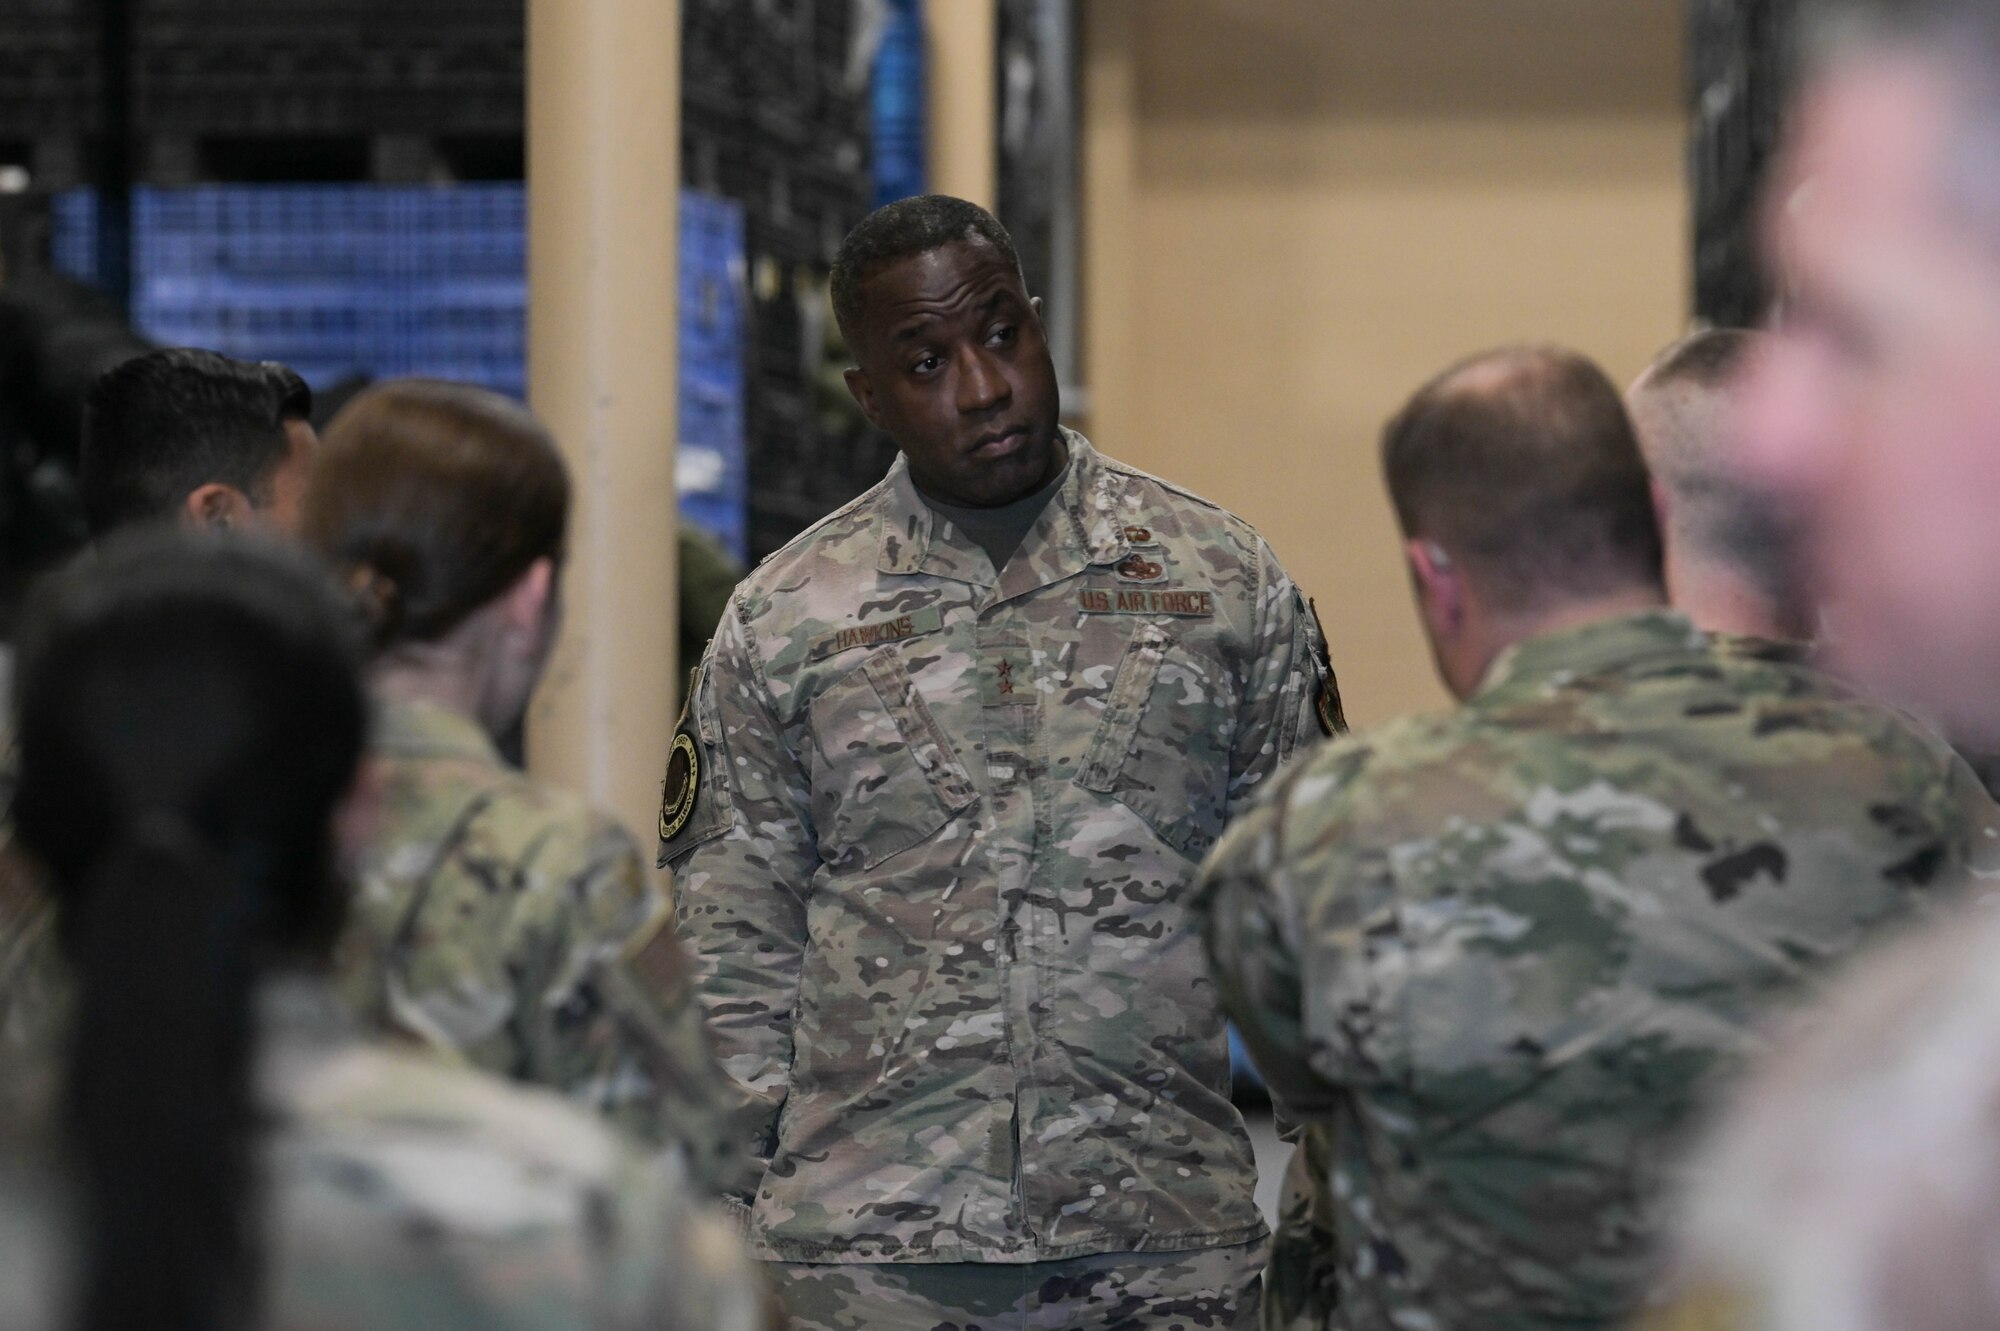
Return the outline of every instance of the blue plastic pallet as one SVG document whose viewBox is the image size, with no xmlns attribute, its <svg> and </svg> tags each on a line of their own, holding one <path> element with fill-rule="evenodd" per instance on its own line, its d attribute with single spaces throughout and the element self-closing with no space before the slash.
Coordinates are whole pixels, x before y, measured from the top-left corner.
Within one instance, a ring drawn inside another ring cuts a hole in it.
<svg viewBox="0 0 2000 1331">
<path fill-rule="evenodd" d="M 925 127 L 926 119 L 926 82 L 923 25 L 919 0 L 890 0 L 890 14 L 871 74 L 870 103 L 875 204 L 879 205 L 924 192 L 927 174 Z"/>
<path fill-rule="evenodd" d="M 526 198 L 519 183 L 410 188 L 363 185 L 229 186 L 137 190 L 133 196 L 134 323 L 164 344 L 200 346 L 243 358 L 282 360 L 319 387 L 359 371 L 374 376 L 427 375 L 479 383 L 520 398 L 526 391 Z M 680 470 L 704 483 L 684 496 L 683 510 L 742 558 L 747 549 L 743 356 L 747 329 L 743 209 L 731 201 L 686 190 L 681 198 L 679 292 L 680 436 L 693 464 Z M 89 191 L 75 191 L 54 200 L 54 257 L 59 270 L 88 279 L 95 271 L 95 209 Z"/>
</svg>

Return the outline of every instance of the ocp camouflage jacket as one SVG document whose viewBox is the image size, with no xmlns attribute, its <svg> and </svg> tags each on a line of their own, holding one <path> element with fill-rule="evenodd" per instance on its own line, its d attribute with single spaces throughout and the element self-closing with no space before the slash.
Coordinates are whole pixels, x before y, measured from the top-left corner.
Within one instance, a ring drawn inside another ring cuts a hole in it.
<svg viewBox="0 0 2000 1331">
<path fill-rule="evenodd" d="M 1004 571 L 924 504 L 900 459 L 883 482 L 764 563 L 740 586 L 716 638 L 670 761 L 662 812 L 662 858 L 677 867 L 677 906 L 723 1066 L 766 1104 L 765 1174 L 751 1201 L 753 1238 L 765 1255 L 789 1260 L 1023 1262 L 1111 1251 L 1191 1249 L 1259 1238 L 1251 1149 L 1229 1097 L 1223 1026 L 1187 907 L 1194 869 L 1232 811 L 1335 711 L 1323 643 L 1295 587 L 1252 528 L 1212 504 L 1097 454 L 1080 435 L 1065 433 L 1070 459 L 1060 490 Z"/>
<path fill-rule="evenodd" d="M 1859 697 L 1776 644 L 1708 641 L 1679 615 L 1647 612 L 1535 638 L 1502 654 L 1473 698 L 1450 715 L 1411 718 L 1323 748 L 1271 786 L 1215 850 L 1202 880 L 1217 981 L 1282 1106 L 1308 1126 L 1288 1180 L 1264 1307 L 1266 1327 L 1518 1331 L 1628 1325 L 1646 1294 L 1681 1136 L 1719 1078 L 1738 1066 L 1774 1005 L 1805 1000 L 1825 969 L 1994 863 L 2000 813 L 1947 744 L 1899 713 Z"/>
</svg>

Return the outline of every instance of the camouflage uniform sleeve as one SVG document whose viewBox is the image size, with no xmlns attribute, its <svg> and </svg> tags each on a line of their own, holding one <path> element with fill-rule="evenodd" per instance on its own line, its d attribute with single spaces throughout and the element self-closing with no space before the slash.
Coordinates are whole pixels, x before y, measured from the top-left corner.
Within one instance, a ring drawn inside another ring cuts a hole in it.
<svg viewBox="0 0 2000 1331">
<path fill-rule="evenodd" d="M 42 891 L 37 873 L 11 840 L 0 845 L 0 1129 L 10 1124 L 33 1124 L 49 1116 L 61 1085 L 63 1051 L 73 997 L 68 968 L 58 946 L 54 904 Z"/>
<path fill-rule="evenodd" d="M 1267 544 L 1260 541 L 1256 625 L 1231 754 L 1228 793 L 1231 814 L 1241 809 L 1250 793 L 1287 762 L 1301 745 L 1344 726 L 1328 654 L 1314 614 Z"/>
<path fill-rule="evenodd" d="M 721 1069 L 710 1043 L 692 982 L 692 964 L 674 926 L 672 910 L 662 902 L 649 923 L 631 937 L 604 975 L 605 998 L 620 1026 L 627 1059 L 639 1065 L 639 1085 L 653 1087 L 654 1095 L 632 1097 L 613 1118 L 645 1140 L 684 1147 L 694 1179 L 710 1193 L 734 1194 L 755 1186 L 753 1162 L 743 1143 L 742 1117 L 749 1111 L 745 1096 Z"/>
<path fill-rule="evenodd" d="M 695 687 L 663 790 L 661 860 L 675 869 L 675 904 L 681 929 L 694 955 L 695 985 L 721 1065 L 751 1102 L 744 1124 L 744 1142 L 757 1158 L 767 1160 L 774 1147 L 777 1118 L 787 1091 L 793 1055 L 792 1026 L 806 938 L 805 898 L 818 863 L 804 764 L 786 738 L 738 600 L 724 617 Z"/>
<path fill-rule="evenodd" d="M 603 1287 L 636 1296 L 620 1299 L 614 1324 L 634 1328 L 684 1328 L 691 1331 L 782 1331 L 787 1324 L 762 1263 L 755 1261 L 727 1221 L 708 1207 L 691 1204 L 689 1190 L 671 1171 L 653 1162 L 641 1178 L 629 1171 L 618 1191 L 617 1204 L 622 1213 L 614 1251 L 605 1252 Z"/>
<path fill-rule="evenodd" d="M 695 1178 L 716 1191 L 736 1185 L 742 1162 L 728 1121 L 737 1099 L 707 1044 L 684 957 L 670 926 L 670 914 L 650 879 L 631 836 L 619 825 L 603 819 L 589 835 L 556 896 L 566 917 L 545 922 L 545 946 L 524 945 L 514 953 L 525 961 L 525 988 L 519 1010 L 529 1080 L 563 1089 L 643 1140 L 684 1149 Z M 569 859 L 569 853 L 547 845 L 542 853 L 552 859 Z"/>
<path fill-rule="evenodd" d="M 1277 1214 L 1264 1281 L 1261 1325 L 1267 1331 L 1320 1331 L 1337 1325 L 1339 1278 L 1334 1258 L 1336 1241 L 1326 1181 L 1330 1174 L 1330 1125 L 1314 1124 L 1301 1134 L 1281 1180 Z"/>
<path fill-rule="evenodd" d="M 2000 809 L 1974 769 L 1957 753 L 1945 750 L 1946 771 L 1935 795 L 1940 805 L 1938 826 L 1946 829 L 1955 842 L 1954 849 L 1974 879 L 1973 890 L 1991 890 L 2000 883 Z"/>
<path fill-rule="evenodd" d="M 1285 801 L 1292 782 L 1287 780 L 1235 823 L 1205 864 L 1199 891 L 1210 968 L 1224 1008 L 1242 1036 L 1283 1117 L 1321 1120 L 1330 1112 L 1334 1091 L 1309 1068 L 1296 913 L 1283 891 L 1281 879 Z M 1301 1131 L 1284 1176 L 1264 1284 L 1262 1324 L 1266 1331 L 1315 1331 L 1333 1324 L 1338 1285 L 1327 1189 L 1330 1123 L 1314 1120 Z"/>
<path fill-rule="evenodd" d="M 1329 1108 L 1330 1091 L 1308 1068 L 1301 971 L 1295 914 L 1280 887 L 1284 789 L 1235 821 L 1205 862 L 1196 896 L 1203 923 L 1210 971 L 1223 1008 L 1235 1024 L 1280 1110 L 1294 1119 L 1311 1119 Z"/>
</svg>

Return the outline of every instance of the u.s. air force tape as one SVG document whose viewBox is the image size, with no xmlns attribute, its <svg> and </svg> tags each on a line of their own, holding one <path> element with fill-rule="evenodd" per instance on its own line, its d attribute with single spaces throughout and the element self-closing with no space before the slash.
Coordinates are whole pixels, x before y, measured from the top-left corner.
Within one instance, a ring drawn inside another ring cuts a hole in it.
<svg viewBox="0 0 2000 1331">
<path fill-rule="evenodd" d="M 671 744 L 664 780 L 659 820 L 659 836 L 664 841 L 670 841 L 680 833 L 695 809 L 700 781 L 699 748 L 692 734 L 684 729 L 675 734 Z"/>
</svg>

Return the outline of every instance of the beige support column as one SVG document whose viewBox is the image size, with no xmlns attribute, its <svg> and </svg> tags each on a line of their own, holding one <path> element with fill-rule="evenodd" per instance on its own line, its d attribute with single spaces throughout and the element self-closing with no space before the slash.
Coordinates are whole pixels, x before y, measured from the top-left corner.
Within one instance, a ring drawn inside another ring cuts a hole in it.
<svg viewBox="0 0 2000 1331">
<path fill-rule="evenodd" d="M 927 158 L 930 191 L 956 196 L 992 209 L 997 204 L 997 0 L 926 0 L 928 129 Z"/>
<path fill-rule="evenodd" d="M 1123 441 L 1136 435 L 1130 410 L 1138 374 L 1138 348 L 1145 344 L 1133 325 L 1139 310 L 1139 95 L 1136 47 L 1140 0 L 1083 0 L 1079 7 L 1081 33 L 1080 177 L 1083 379 L 1090 386 L 1085 431 L 1100 441 Z"/>
<path fill-rule="evenodd" d="M 673 724 L 667 701 L 675 669 L 676 226 L 678 189 L 679 5 L 668 0 L 531 0 L 528 6 L 529 380 L 531 406 L 553 430 L 569 463 L 574 493 L 562 634 L 529 718 L 528 757 L 536 775 L 581 792 L 619 816 L 650 850 L 660 779 Z"/>
</svg>

